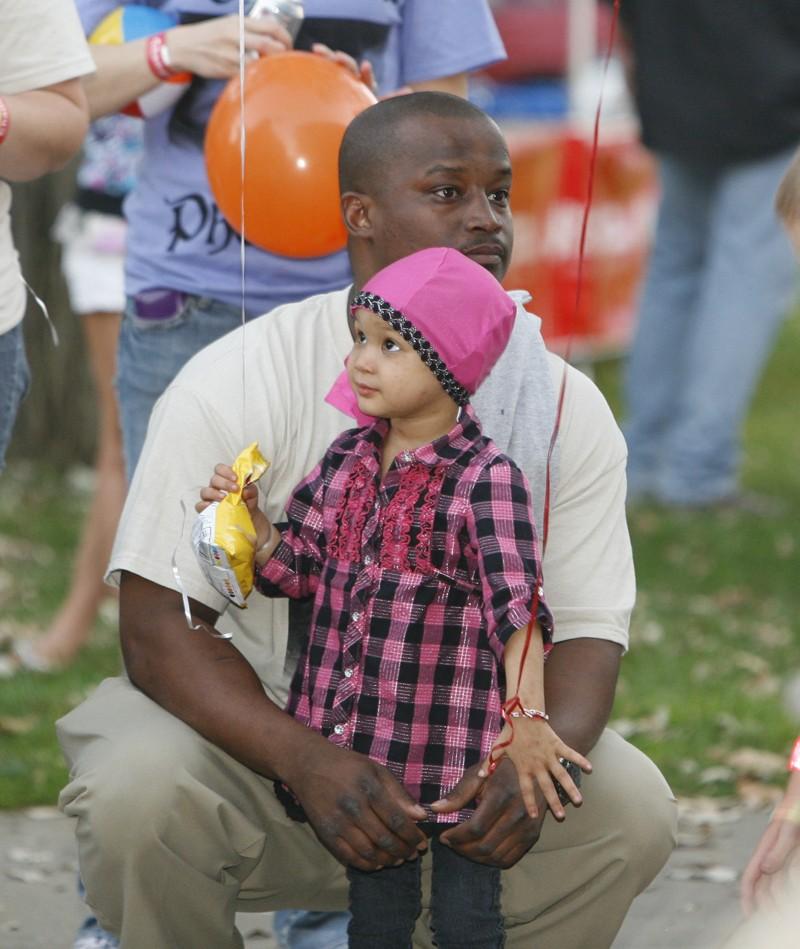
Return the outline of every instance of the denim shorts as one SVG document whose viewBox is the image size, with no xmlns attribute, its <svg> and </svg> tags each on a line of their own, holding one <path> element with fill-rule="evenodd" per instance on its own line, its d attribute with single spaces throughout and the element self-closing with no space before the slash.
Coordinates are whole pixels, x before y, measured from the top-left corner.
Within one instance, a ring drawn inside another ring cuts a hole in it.
<svg viewBox="0 0 800 949">
<path fill-rule="evenodd" d="M 0 472 L 4 468 L 6 450 L 10 441 L 12 430 L 19 406 L 28 390 L 30 381 L 30 372 L 26 357 L 22 324 L 18 325 L 0 336 Z"/>
<path fill-rule="evenodd" d="M 241 308 L 194 295 L 165 291 L 160 301 L 153 291 L 149 299 L 128 298 L 120 332 L 118 356 L 117 387 L 127 474 L 130 481 L 143 446 L 150 414 L 155 403 L 186 362 L 207 345 L 241 325 Z"/>
</svg>

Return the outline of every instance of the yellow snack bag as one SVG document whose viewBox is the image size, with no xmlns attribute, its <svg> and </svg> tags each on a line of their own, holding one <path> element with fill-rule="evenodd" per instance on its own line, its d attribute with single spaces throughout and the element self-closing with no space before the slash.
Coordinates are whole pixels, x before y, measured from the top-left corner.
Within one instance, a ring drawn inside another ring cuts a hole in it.
<svg viewBox="0 0 800 949">
<path fill-rule="evenodd" d="M 232 466 L 240 486 L 238 491 L 227 495 L 222 501 L 214 502 L 198 515 L 192 530 L 192 543 L 196 556 L 206 578 L 214 588 L 236 606 L 244 608 L 253 583 L 255 548 L 255 529 L 246 504 L 242 499 L 242 492 L 246 486 L 258 480 L 270 466 L 259 450 L 255 441 L 239 454 Z"/>
</svg>

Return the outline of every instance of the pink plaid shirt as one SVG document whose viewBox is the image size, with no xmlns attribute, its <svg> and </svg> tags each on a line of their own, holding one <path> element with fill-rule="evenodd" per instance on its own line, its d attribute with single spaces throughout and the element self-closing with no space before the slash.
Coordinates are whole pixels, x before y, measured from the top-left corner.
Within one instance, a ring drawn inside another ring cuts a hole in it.
<svg viewBox="0 0 800 949">
<path fill-rule="evenodd" d="M 416 801 L 427 806 L 450 790 L 469 768 L 488 754 L 500 730 L 504 681 L 502 661 L 504 645 L 513 632 L 528 625 L 538 574 L 537 546 L 528 485 L 523 474 L 485 435 L 469 406 L 455 427 L 440 439 L 397 457 L 381 482 L 381 448 L 388 424 L 382 419 L 369 427 L 345 432 L 332 444 L 321 463 L 294 490 L 278 547 L 255 581 L 266 595 L 314 596 L 312 628 L 290 690 L 288 712 L 335 743 L 362 753 L 388 767 Z M 551 616 L 540 595 L 537 617 L 547 641 L 551 635 Z M 430 817 L 446 824 L 464 819 L 471 811 Z"/>
</svg>

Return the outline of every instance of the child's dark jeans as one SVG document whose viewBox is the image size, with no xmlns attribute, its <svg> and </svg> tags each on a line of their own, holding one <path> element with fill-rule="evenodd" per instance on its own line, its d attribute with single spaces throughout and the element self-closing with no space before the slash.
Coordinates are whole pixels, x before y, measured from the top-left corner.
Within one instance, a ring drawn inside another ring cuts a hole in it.
<svg viewBox="0 0 800 949">
<path fill-rule="evenodd" d="M 431 839 L 433 870 L 431 902 L 431 924 L 434 942 L 439 949 L 501 949 L 505 944 L 504 926 L 500 903 L 501 873 L 499 869 L 473 862 L 439 842 L 438 835 Z M 420 860 L 416 859 L 401 865 L 368 873 L 349 867 L 351 921 L 348 928 L 349 949 L 410 949 L 415 922 L 421 911 Z"/>
</svg>

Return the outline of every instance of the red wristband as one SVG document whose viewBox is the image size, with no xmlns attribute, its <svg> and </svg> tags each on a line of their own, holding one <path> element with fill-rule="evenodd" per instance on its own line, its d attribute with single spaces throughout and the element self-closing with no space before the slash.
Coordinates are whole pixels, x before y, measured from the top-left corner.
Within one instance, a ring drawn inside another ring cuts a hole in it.
<svg viewBox="0 0 800 949">
<path fill-rule="evenodd" d="M 800 737 L 798 737 L 795 742 L 787 765 L 787 770 L 795 772 L 800 772 Z"/>
<path fill-rule="evenodd" d="M 161 32 L 148 37 L 146 44 L 146 54 L 148 66 L 155 77 L 162 81 L 167 81 L 176 75 L 176 71 L 171 67 L 165 34 Z"/>
<path fill-rule="evenodd" d="M 0 143 L 1 145 L 6 138 L 10 127 L 10 112 L 4 99 L 0 96 Z"/>
</svg>

